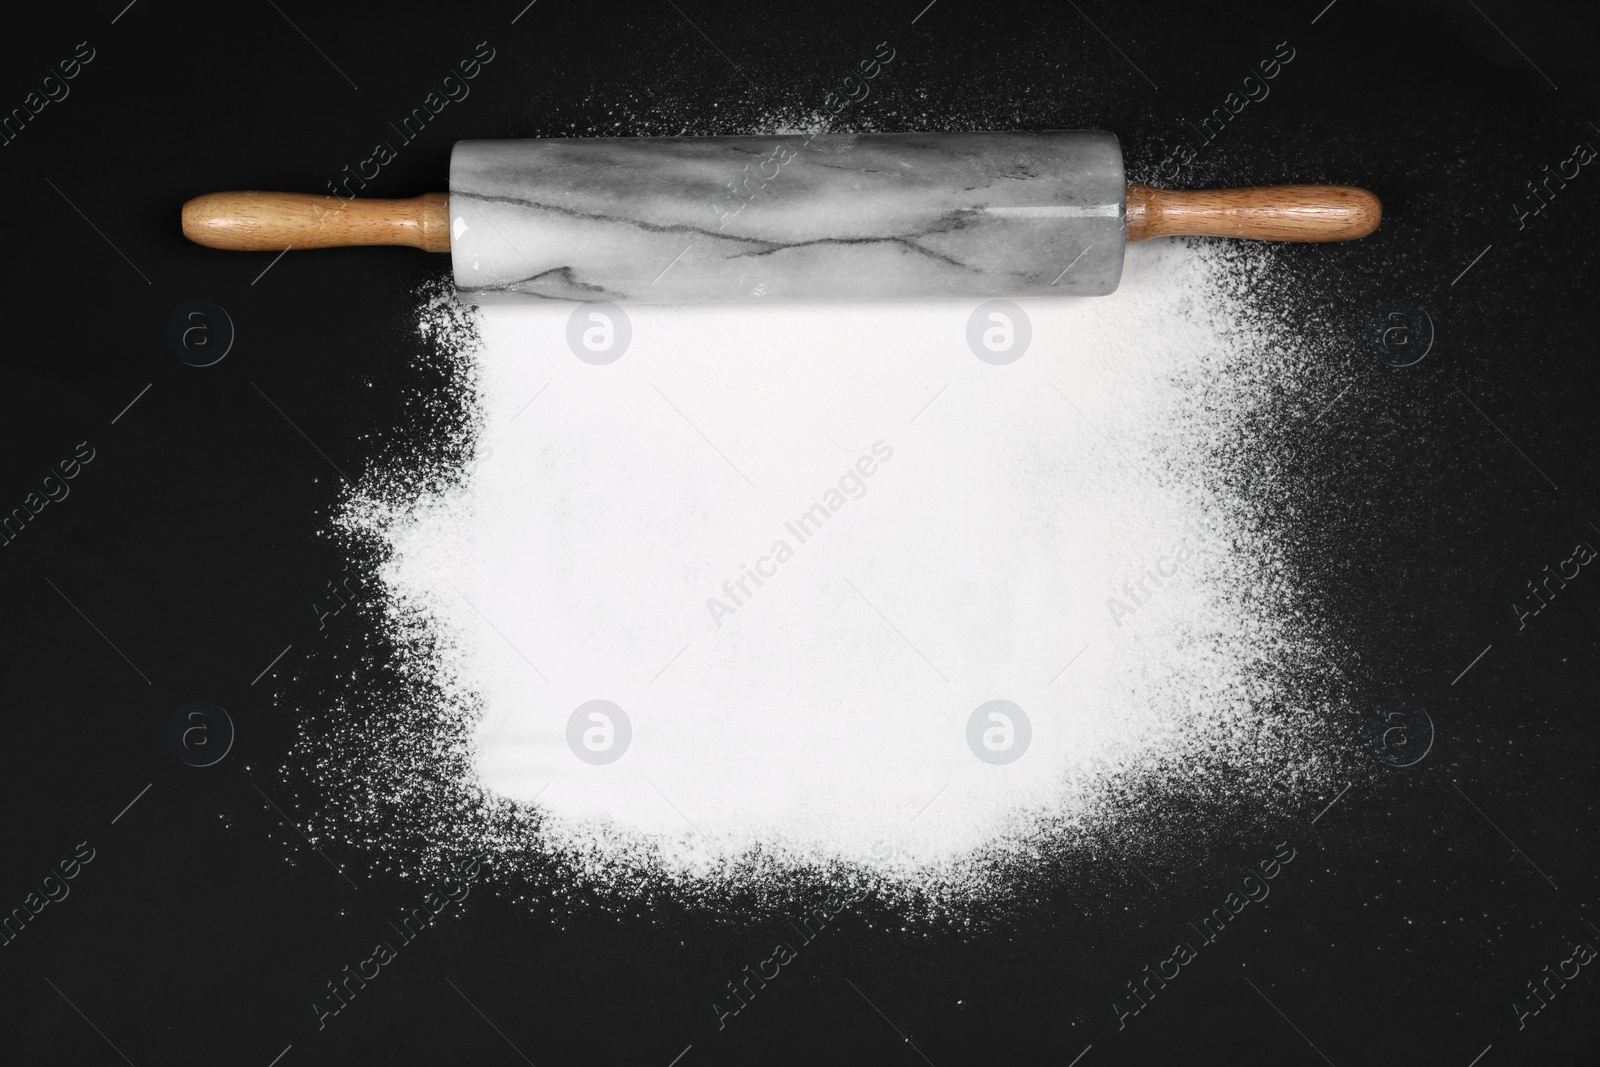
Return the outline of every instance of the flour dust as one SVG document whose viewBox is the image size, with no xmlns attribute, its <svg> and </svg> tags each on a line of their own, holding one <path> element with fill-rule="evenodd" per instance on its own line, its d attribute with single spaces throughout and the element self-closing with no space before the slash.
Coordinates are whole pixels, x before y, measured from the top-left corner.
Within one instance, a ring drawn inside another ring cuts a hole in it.
<svg viewBox="0 0 1600 1067">
<path fill-rule="evenodd" d="M 328 735 L 302 744 L 351 795 L 342 824 L 440 855 L 465 849 L 536 867 L 551 880 L 625 894 L 643 882 L 702 897 L 818 876 L 927 900 L 972 901 L 1072 841 L 1153 841 L 1176 805 L 1276 808 L 1325 784 L 1339 769 L 1332 639 L 1300 604 L 1282 544 L 1271 427 L 1321 386 L 1317 361 L 1254 291 L 1270 255 L 1190 242 L 1131 246 L 1122 289 L 1104 299 L 1022 302 L 1032 339 L 1022 358 L 1003 364 L 978 359 L 967 338 L 976 303 L 628 308 L 631 339 L 621 358 L 603 365 L 576 357 L 567 340 L 571 305 L 462 309 L 447 292 L 432 293 L 418 325 L 458 374 L 451 447 L 391 460 L 350 495 L 336 528 L 353 552 L 374 555 L 397 686 L 382 708 L 360 711 L 333 757 Z"/>
</svg>

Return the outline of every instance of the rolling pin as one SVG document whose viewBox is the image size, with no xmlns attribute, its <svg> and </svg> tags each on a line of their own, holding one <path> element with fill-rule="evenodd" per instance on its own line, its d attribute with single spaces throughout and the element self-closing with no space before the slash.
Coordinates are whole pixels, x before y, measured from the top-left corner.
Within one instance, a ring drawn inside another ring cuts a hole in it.
<svg viewBox="0 0 1600 1067">
<path fill-rule="evenodd" d="M 525 299 L 673 303 L 767 300 L 1104 295 L 1117 289 L 1127 241 L 1179 235 L 1324 242 L 1363 237 L 1378 228 L 1382 207 L 1372 192 L 1340 185 L 1283 185 L 1207 191 L 1173 191 L 1126 183 L 1119 141 L 1100 130 L 769 136 L 597 138 L 459 142 L 452 151 L 448 193 L 389 200 L 356 197 L 364 182 L 351 173 L 331 196 L 246 191 L 205 194 L 183 205 L 183 233 L 212 248 L 259 251 L 394 243 L 451 254 L 456 288 L 471 303 Z"/>
</svg>

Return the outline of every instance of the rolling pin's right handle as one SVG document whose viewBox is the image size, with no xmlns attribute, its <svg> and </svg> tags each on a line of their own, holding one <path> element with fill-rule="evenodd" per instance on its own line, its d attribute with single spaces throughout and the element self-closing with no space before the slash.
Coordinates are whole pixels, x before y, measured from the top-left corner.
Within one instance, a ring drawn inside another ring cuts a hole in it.
<svg viewBox="0 0 1600 1067">
<path fill-rule="evenodd" d="M 406 245 L 432 252 L 449 252 L 450 244 L 447 194 L 435 193 L 408 199 L 347 199 L 335 196 L 247 191 L 206 194 L 187 201 L 182 208 L 182 230 L 191 241 L 214 248 L 250 251 L 279 251 L 289 248 L 319 248 L 358 245 Z"/>
<path fill-rule="evenodd" d="M 1338 185 L 1281 185 L 1215 190 L 1160 190 L 1132 182 L 1127 186 L 1126 229 L 1128 241 L 1167 236 L 1208 236 L 1302 242 L 1343 241 L 1367 236 L 1378 228 L 1382 213 L 1381 203 L 1374 194 L 1364 189 Z"/>
</svg>

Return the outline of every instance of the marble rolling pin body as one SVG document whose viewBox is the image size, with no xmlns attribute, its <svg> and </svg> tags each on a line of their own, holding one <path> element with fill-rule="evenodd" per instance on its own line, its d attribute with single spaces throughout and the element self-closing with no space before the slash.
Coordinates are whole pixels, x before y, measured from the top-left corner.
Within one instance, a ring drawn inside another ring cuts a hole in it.
<svg viewBox="0 0 1600 1067">
<path fill-rule="evenodd" d="M 760 299 L 847 299 L 1109 293 L 1118 285 L 1123 259 L 1124 174 L 1118 142 L 1108 133 L 839 134 L 800 139 L 796 137 L 645 138 L 466 142 L 456 145 L 451 162 L 452 255 L 457 289 L 479 298 L 511 291 L 575 299 L 685 302 Z"/>
<path fill-rule="evenodd" d="M 1118 287 L 1126 240 L 1177 234 L 1325 241 L 1362 236 L 1376 228 L 1381 210 L 1373 194 L 1344 186 L 1282 186 L 1202 192 L 1170 192 L 1126 184 L 1120 147 L 1112 134 L 1095 131 L 606 138 L 461 142 L 452 151 L 449 194 L 397 201 L 258 193 L 213 193 L 184 205 L 184 233 L 212 247 L 264 249 L 395 242 L 451 253 L 457 289 L 471 302 L 529 299 L 654 302 L 1102 295 Z"/>
</svg>

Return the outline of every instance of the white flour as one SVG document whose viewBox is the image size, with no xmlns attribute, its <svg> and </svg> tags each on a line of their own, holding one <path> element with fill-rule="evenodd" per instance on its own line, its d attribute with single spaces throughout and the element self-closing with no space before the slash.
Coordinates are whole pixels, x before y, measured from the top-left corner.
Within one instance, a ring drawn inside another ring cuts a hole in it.
<svg viewBox="0 0 1600 1067">
<path fill-rule="evenodd" d="M 413 662 L 463 715 L 478 715 L 471 765 L 491 807 L 523 806 L 545 820 L 520 842 L 483 827 L 503 848 L 553 851 L 592 873 L 650 867 L 676 877 L 725 876 L 755 849 L 783 868 L 845 863 L 897 882 L 981 883 L 979 859 L 1109 823 L 1130 783 L 1189 796 L 1307 789 L 1327 773 L 1312 727 L 1323 710 L 1284 688 L 1320 640 L 1303 620 L 1252 491 L 1216 474 L 1251 449 L 1251 428 L 1306 364 L 1287 357 L 1264 364 L 1278 338 L 1220 251 L 1173 242 L 1131 246 L 1121 290 L 1100 299 L 1024 302 L 1033 342 L 1020 361 L 999 367 L 976 359 L 966 337 L 974 302 L 852 306 L 631 307 L 632 345 L 605 367 L 578 360 L 566 344 L 569 304 L 478 310 L 479 454 L 466 481 L 397 506 L 388 475 L 372 479 L 341 519 L 345 532 L 377 539 L 390 553 L 381 573 L 398 642 L 425 630 L 438 643 Z M 582 718 L 572 747 L 568 718 L 595 699 L 619 705 L 628 720 Z M 613 763 L 581 760 L 582 732 L 626 749 Z M 968 739 L 974 711 L 995 699 L 1020 706 L 1028 723 L 982 716 Z"/>
</svg>

